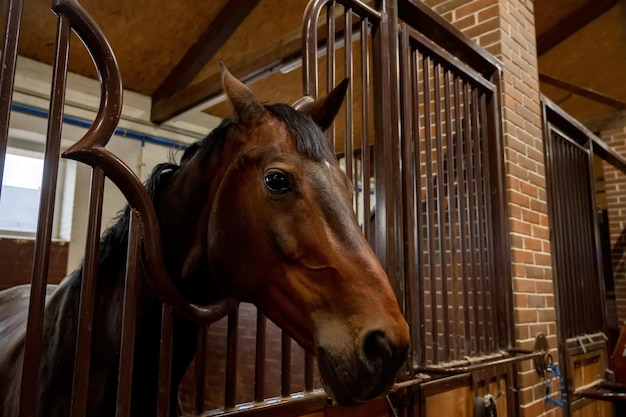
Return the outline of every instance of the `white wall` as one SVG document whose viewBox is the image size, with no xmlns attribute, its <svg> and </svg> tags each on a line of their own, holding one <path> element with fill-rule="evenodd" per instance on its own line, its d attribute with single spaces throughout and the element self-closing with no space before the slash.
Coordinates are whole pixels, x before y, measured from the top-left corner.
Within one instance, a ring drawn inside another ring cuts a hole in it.
<svg viewBox="0 0 626 417">
<path fill-rule="evenodd" d="M 88 206 L 90 177 L 90 167 L 71 161 L 63 161 L 63 173 L 59 176 L 56 209 L 56 231 L 59 238 L 70 241 L 68 271 L 75 269 L 83 258 Z M 187 115 L 180 119 L 160 126 L 153 125 L 149 120 L 150 108 L 150 98 L 136 93 L 125 91 L 120 127 L 148 135 L 185 143 L 191 143 L 204 136 L 218 124 L 220 119 L 199 112 Z M 19 56 L 16 72 L 14 102 L 44 110 L 48 110 L 52 67 Z M 168 161 L 172 152 L 170 147 L 147 143 L 143 147 L 140 141 L 126 137 L 114 136 L 106 147 L 123 160 L 143 181 L 157 163 Z M 98 82 L 75 74 L 69 74 L 67 85 L 65 115 L 88 120 L 94 119 L 100 101 L 100 87 Z M 10 136 L 20 142 L 45 143 L 46 119 L 14 111 L 11 115 Z M 102 226 L 107 227 L 115 215 L 125 204 L 125 199 L 108 179 L 105 188 Z M 63 150 L 85 134 L 86 129 L 66 124 L 63 128 Z"/>
</svg>

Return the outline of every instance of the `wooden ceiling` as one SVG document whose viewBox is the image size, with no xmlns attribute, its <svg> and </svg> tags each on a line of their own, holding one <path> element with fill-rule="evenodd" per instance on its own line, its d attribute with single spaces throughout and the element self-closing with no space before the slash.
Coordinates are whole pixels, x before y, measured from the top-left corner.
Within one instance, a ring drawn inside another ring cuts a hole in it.
<svg viewBox="0 0 626 417">
<path fill-rule="evenodd" d="M 618 0 L 537 0 L 534 5 L 535 9 L 536 28 L 541 92 L 573 116 L 589 126 L 594 130 L 598 130 L 612 118 L 622 113 L 626 108 L 626 42 L 625 30 L 626 22 L 623 9 Z"/>
<path fill-rule="evenodd" d="M 291 102 L 299 97 L 302 89 L 300 69 L 283 74 L 279 69 L 299 57 L 302 16 L 308 0 L 292 0 L 284 2 L 273 0 L 81 0 L 82 4 L 101 26 L 117 56 L 125 88 L 153 97 L 153 119 L 157 122 L 165 121 L 189 109 L 201 109 L 219 116 L 226 116 L 230 110 L 220 99 L 221 87 L 218 61 L 224 61 L 234 75 L 254 83 L 254 90 L 262 100 Z M 619 0 L 534 0 L 541 91 L 575 117 L 593 124 L 607 120 L 626 109 L 626 47 L 624 29 L 626 21 Z M 19 54 L 48 64 L 53 60 L 56 17 L 50 11 L 50 0 L 25 0 Z M 71 52 L 70 71 L 94 78 L 95 72 L 88 55 L 77 39 Z"/>
</svg>

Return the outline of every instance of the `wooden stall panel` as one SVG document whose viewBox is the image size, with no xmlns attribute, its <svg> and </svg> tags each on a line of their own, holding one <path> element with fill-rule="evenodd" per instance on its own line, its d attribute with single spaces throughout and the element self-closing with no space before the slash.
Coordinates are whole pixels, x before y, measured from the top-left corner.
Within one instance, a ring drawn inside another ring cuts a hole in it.
<svg viewBox="0 0 626 417">
<path fill-rule="evenodd" d="M 571 356 L 569 362 L 570 373 L 573 383 L 574 390 L 576 390 L 596 384 L 603 379 L 604 372 L 607 367 L 607 355 L 605 349 L 599 349 Z"/>
<path fill-rule="evenodd" d="M 426 397 L 424 414 L 421 414 L 425 417 L 439 417 L 443 416 L 470 417 L 474 417 L 474 407 L 476 396 L 484 396 L 488 394 L 494 395 L 498 416 L 503 417 L 507 417 L 507 400 L 506 395 L 497 396 L 501 389 L 506 393 L 506 381 L 502 379 L 498 383 L 494 381 L 486 385 L 480 386 L 476 393 L 471 386 L 464 386 L 442 392 Z"/>
<path fill-rule="evenodd" d="M 602 401 L 596 401 L 577 410 L 572 412 L 572 417 L 613 417 L 613 407 L 611 403 Z"/>
</svg>

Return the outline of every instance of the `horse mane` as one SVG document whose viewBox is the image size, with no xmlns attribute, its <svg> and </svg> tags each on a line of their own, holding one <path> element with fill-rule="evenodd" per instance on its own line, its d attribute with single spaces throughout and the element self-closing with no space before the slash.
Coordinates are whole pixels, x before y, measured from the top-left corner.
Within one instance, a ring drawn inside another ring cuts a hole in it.
<svg viewBox="0 0 626 417">
<path fill-rule="evenodd" d="M 308 157 L 316 161 L 330 161 L 334 156 L 327 141 L 322 132 L 309 115 L 300 112 L 285 104 L 272 104 L 264 106 L 271 114 L 284 124 L 290 133 L 294 136 L 297 150 Z M 177 171 L 190 159 L 195 155 L 199 157 L 201 162 L 206 162 L 217 149 L 221 148 L 226 138 L 228 131 L 234 120 L 230 118 L 224 118 L 220 124 L 204 138 L 188 146 L 182 155 L 180 165 L 170 162 L 163 163 L 156 165 L 144 185 L 151 199 L 155 204 L 159 199 L 161 194 Z M 128 243 L 128 234 L 130 219 L 130 208 L 127 204 L 114 218 L 111 226 L 106 229 L 100 240 L 100 268 L 104 267 L 109 264 L 111 260 L 125 259 Z"/>
<path fill-rule="evenodd" d="M 303 113 L 294 109 L 290 106 L 281 103 L 277 104 L 265 105 L 265 108 L 275 117 L 280 121 L 284 123 L 287 128 L 294 137 L 296 142 L 296 147 L 298 151 L 315 161 L 327 161 L 329 162 L 335 158 L 329 143 L 324 136 L 321 130 L 308 114 Z"/>
</svg>

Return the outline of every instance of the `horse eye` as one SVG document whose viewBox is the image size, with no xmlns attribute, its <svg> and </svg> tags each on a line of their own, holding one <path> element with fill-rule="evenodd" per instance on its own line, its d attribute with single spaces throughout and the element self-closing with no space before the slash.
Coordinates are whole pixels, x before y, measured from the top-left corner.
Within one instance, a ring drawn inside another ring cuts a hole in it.
<svg viewBox="0 0 626 417">
<path fill-rule="evenodd" d="M 291 180 L 289 178 L 284 172 L 280 171 L 271 171 L 266 174 L 264 178 L 264 182 L 266 187 L 270 192 L 277 193 L 284 193 L 291 190 L 292 186 Z"/>
</svg>

